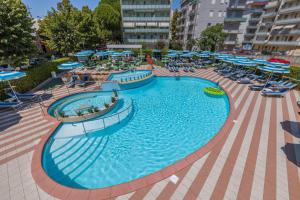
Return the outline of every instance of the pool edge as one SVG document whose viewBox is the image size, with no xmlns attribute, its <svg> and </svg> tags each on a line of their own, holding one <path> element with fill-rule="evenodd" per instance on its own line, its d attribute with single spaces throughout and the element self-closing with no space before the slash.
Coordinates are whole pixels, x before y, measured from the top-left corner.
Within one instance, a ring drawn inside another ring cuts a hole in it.
<svg viewBox="0 0 300 200">
<path fill-rule="evenodd" d="M 219 87 L 225 91 L 229 101 L 230 110 L 227 118 L 218 133 L 207 143 L 191 154 L 169 166 L 158 171 L 143 177 L 124 183 L 108 187 L 96 189 L 78 189 L 65 186 L 58 183 L 49 177 L 42 167 L 42 158 L 44 147 L 51 135 L 60 124 L 60 122 L 54 119 L 47 113 L 46 117 L 51 119 L 51 121 L 55 121 L 49 132 L 41 138 L 40 142 L 36 146 L 34 150 L 31 166 L 31 171 L 33 178 L 39 187 L 49 194 L 57 198 L 64 199 L 93 199 L 97 197 L 97 199 L 101 198 L 105 199 L 114 197 L 129 193 L 148 186 L 167 178 L 177 172 L 182 170 L 204 156 L 227 135 L 230 133 L 226 130 L 235 122 L 233 122 L 236 112 L 233 102 L 233 99 L 229 92 L 225 88 L 220 85 Z M 200 78 L 215 83 L 217 83 L 207 78 L 197 76 L 181 75 L 179 77 L 189 77 Z M 163 77 L 165 76 L 155 75 L 159 77 Z"/>
</svg>

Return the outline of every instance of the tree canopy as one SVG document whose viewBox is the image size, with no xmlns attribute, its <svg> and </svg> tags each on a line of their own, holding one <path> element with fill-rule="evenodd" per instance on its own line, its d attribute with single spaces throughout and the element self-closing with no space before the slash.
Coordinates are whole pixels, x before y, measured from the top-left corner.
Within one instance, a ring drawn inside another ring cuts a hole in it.
<svg viewBox="0 0 300 200">
<path fill-rule="evenodd" d="M 102 0 L 93 12 L 85 5 L 81 10 L 74 7 L 69 0 L 63 0 L 58 3 L 56 9 L 52 8 L 48 13 L 46 17 L 40 21 L 39 33 L 41 37 L 45 42 L 49 48 L 63 54 L 77 51 L 81 49 L 94 49 L 111 41 L 121 41 L 121 22 L 120 5 L 119 1 L 113 0 Z"/>
<path fill-rule="evenodd" d="M 177 37 L 177 22 L 179 17 L 179 13 L 178 10 L 175 10 L 172 17 L 171 24 L 171 40 L 175 40 L 179 39 Z"/>
<path fill-rule="evenodd" d="M 17 65 L 21 63 L 25 59 L 29 57 L 35 50 L 34 40 L 35 38 L 33 34 L 34 32 L 33 25 L 33 21 L 26 7 L 21 0 L 0 0 L 0 47 L 0 63 L 7 63 L 13 65 Z"/>
<path fill-rule="evenodd" d="M 223 24 L 217 24 L 213 26 L 210 26 L 204 30 L 201 34 L 200 38 L 196 40 L 196 44 L 201 50 L 216 51 L 222 45 L 224 41 L 227 36 L 227 33 L 223 32 Z"/>
</svg>

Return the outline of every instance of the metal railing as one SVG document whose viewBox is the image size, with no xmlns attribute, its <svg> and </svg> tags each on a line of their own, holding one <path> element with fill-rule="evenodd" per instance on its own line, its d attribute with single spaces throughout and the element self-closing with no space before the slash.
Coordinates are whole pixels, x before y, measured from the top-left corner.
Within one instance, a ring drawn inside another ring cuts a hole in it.
<svg viewBox="0 0 300 200">
<path fill-rule="evenodd" d="M 112 114 L 111 115 L 92 120 L 73 123 L 70 124 L 73 124 L 69 127 L 73 126 L 77 128 L 68 130 L 68 132 L 73 133 L 75 133 L 72 135 L 60 135 L 58 131 L 58 134 L 53 138 L 56 139 L 63 139 L 73 137 L 87 136 L 89 133 L 93 133 L 93 132 L 102 130 L 112 126 L 116 124 L 119 124 L 124 120 L 132 113 L 133 109 L 133 99 L 130 98 L 129 101 L 128 105 L 120 110 L 119 112 Z"/>
<path fill-rule="evenodd" d="M 142 74 L 130 75 L 128 75 L 126 77 L 126 75 L 118 77 L 118 79 L 120 83 L 124 83 L 128 82 L 135 81 L 139 80 L 144 79 L 151 76 L 153 74 L 152 71 Z"/>
</svg>

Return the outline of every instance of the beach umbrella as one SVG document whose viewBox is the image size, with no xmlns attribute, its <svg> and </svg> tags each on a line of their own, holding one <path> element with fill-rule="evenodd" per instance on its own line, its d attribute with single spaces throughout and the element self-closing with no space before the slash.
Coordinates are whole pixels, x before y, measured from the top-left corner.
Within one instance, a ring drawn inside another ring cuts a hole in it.
<svg viewBox="0 0 300 200">
<path fill-rule="evenodd" d="M 167 57 L 172 58 L 177 57 L 177 54 L 175 53 L 170 53 L 166 55 Z"/>
<path fill-rule="evenodd" d="M 208 58 L 210 56 L 208 54 L 200 53 L 198 54 L 195 55 L 195 56 L 203 58 Z"/>
<path fill-rule="evenodd" d="M 287 69 L 282 68 L 278 67 L 270 66 L 261 66 L 257 68 L 263 71 L 274 73 L 283 74 L 287 74 L 291 72 Z"/>
<path fill-rule="evenodd" d="M 233 64 L 241 66 L 250 67 L 256 67 L 257 66 L 256 62 L 254 62 L 250 60 L 236 60 L 238 61 L 234 61 Z"/>
<path fill-rule="evenodd" d="M 70 62 L 61 63 L 63 64 L 58 65 L 58 69 L 63 70 L 69 70 L 79 68 L 84 66 L 80 63 L 78 62 L 74 62 L 68 61 Z"/>
<path fill-rule="evenodd" d="M 17 71 L 1 71 L 0 74 L 0 79 L 1 83 L 3 81 L 7 81 L 9 85 L 9 86 L 11 89 L 17 100 L 19 100 L 16 94 L 14 89 L 13 88 L 10 83 L 10 80 L 13 80 L 21 78 L 26 76 L 26 73 Z"/>
<path fill-rule="evenodd" d="M 82 51 L 75 53 L 75 55 L 73 56 L 80 57 L 86 57 L 91 55 L 94 54 L 94 51 L 90 50 L 84 50 L 86 51 Z"/>
</svg>

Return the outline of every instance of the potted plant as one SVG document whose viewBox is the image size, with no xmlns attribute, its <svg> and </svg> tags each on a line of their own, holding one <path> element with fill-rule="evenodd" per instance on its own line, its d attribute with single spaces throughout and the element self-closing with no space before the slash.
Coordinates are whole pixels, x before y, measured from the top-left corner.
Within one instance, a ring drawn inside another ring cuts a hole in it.
<svg viewBox="0 0 300 200">
<path fill-rule="evenodd" d="M 109 104 L 108 103 L 104 103 L 105 108 L 108 109 L 109 108 Z"/>
<path fill-rule="evenodd" d="M 89 108 L 88 109 L 87 111 L 91 114 L 92 113 L 94 113 L 94 107 L 93 106 Z"/>
<path fill-rule="evenodd" d="M 116 101 L 116 97 L 112 96 L 111 98 L 111 102 L 114 103 Z"/>
<path fill-rule="evenodd" d="M 117 90 L 114 89 L 113 92 L 114 96 L 117 97 L 118 97 L 118 93 Z"/>
<path fill-rule="evenodd" d="M 65 115 L 67 114 L 63 111 L 61 111 L 60 114 L 61 117 L 64 118 L 68 117 L 68 115 Z"/>
<path fill-rule="evenodd" d="M 99 112 L 99 108 L 97 107 L 92 108 L 94 109 L 94 112 Z"/>
<path fill-rule="evenodd" d="M 79 116 L 83 116 L 83 112 L 82 111 L 78 111 L 75 113 Z"/>
</svg>

